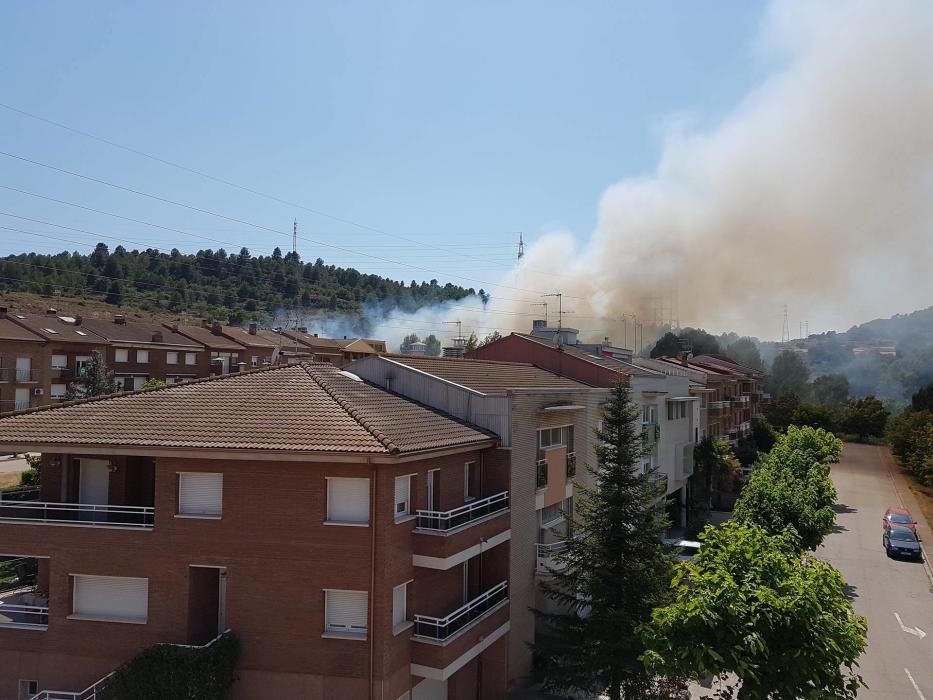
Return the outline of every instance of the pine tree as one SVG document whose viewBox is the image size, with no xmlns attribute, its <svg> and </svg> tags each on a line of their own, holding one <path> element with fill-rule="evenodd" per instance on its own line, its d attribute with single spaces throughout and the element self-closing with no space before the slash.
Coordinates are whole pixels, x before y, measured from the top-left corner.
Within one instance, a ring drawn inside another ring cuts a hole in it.
<svg viewBox="0 0 933 700">
<path fill-rule="evenodd" d="M 628 388 L 616 385 L 604 411 L 602 430 L 597 431 L 597 467 L 585 466 L 592 476 L 593 489 L 577 484 L 573 529 L 577 536 L 567 540 L 567 548 L 557 556 L 557 565 L 541 583 L 541 590 L 560 612 L 535 611 L 540 623 L 534 650 L 546 690 L 568 693 L 607 693 L 610 700 L 656 697 L 655 681 L 648 676 L 639 658 L 643 649 L 635 628 L 649 621 L 653 608 L 666 603 L 674 564 L 662 550 L 660 541 L 668 523 L 657 501 L 661 495 L 648 476 L 637 469 L 646 448 L 636 422 L 641 413 Z"/>
<path fill-rule="evenodd" d="M 116 393 L 119 389 L 113 374 L 109 369 L 103 354 L 98 351 L 92 351 L 91 360 L 86 364 L 83 383 L 71 383 L 66 392 L 66 399 L 71 400 L 94 397 Z"/>
</svg>

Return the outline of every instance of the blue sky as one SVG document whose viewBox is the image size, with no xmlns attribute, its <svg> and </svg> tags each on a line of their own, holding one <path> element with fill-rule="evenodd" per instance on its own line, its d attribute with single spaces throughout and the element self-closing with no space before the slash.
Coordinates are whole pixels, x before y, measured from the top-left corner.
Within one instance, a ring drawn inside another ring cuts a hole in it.
<svg viewBox="0 0 933 700">
<path fill-rule="evenodd" d="M 401 280 L 431 278 L 478 287 L 470 278 L 493 281 L 511 264 L 518 230 L 529 240 L 563 227 L 585 240 L 594 225 L 599 198 L 610 183 L 654 171 L 665 124 L 684 115 L 701 124 L 716 122 L 768 69 L 752 48 L 765 4 L 751 1 L 687 2 L 272 2 L 51 2 L 25 0 L 4 3 L 0 11 L 1 103 L 384 233 L 358 227 L 235 189 L 0 108 L 0 150 L 286 233 L 297 216 L 300 236 L 351 250 L 336 250 L 301 239 L 299 253 Z M 0 212 L 81 229 L 84 233 L 0 215 L 0 225 L 55 237 L 49 239 L 0 228 L 0 252 L 89 250 L 97 240 L 133 247 L 238 249 L 244 245 L 256 254 L 289 247 L 291 238 L 114 189 L 0 155 L 0 184 L 192 233 L 202 238 L 119 220 L 0 188 Z M 360 252 L 430 269 L 433 274 L 365 257 Z M 392 237 L 388 233 L 453 249 L 439 250 Z"/>
</svg>

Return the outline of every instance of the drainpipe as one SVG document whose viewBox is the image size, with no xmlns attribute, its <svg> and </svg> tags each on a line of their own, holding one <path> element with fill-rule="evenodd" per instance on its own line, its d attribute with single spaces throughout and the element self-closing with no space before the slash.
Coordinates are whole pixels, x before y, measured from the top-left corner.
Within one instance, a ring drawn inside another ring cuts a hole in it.
<svg viewBox="0 0 933 700">
<path fill-rule="evenodd" d="M 369 660 L 368 683 L 368 700 L 374 700 L 373 684 L 374 680 L 374 643 L 375 631 L 374 608 L 376 565 L 377 493 L 378 495 L 377 468 L 371 458 L 366 458 L 371 467 L 371 481 L 372 485 L 370 522 L 371 534 L 371 565 L 370 592 L 368 597 L 369 609 L 368 613 L 369 619 Z"/>
</svg>

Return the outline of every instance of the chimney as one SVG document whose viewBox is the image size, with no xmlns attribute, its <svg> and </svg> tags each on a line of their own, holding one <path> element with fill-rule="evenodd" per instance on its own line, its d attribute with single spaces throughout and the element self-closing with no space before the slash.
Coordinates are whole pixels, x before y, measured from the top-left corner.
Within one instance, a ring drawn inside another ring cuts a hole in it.
<svg viewBox="0 0 933 700">
<path fill-rule="evenodd" d="M 250 335 L 256 335 L 258 330 L 257 325 L 255 322 L 251 322 L 248 327 L 248 331 Z"/>
<path fill-rule="evenodd" d="M 348 339 L 346 335 L 344 335 L 343 338 L 345 340 L 347 340 Z"/>
<path fill-rule="evenodd" d="M 202 319 L 201 322 L 201 327 L 207 329 L 211 328 L 212 325 L 210 320 L 208 319 Z"/>
<path fill-rule="evenodd" d="M 7 313 L 8 311 L 7 307 L 3 306 L 5 307 L 0 307 L 0 319 L 3 319 L 7 317 Z"/>
<path fill-rule="evenodd" d="M 120 314 L 118 315 L 114 315 L 113 320 L 114 324 L 122 325 L 126 325 L 126 319 L 125 315 Z"/>
<path fill-rule="evenodd" d="M 51 316 L 57 315 L 57 310 L 54 308 L 50 307 L 46 309 L 46 315 Z"/>
<path fill-rule="evenodd" d="M 689 364 L 688 361 L 692 353 L 686 351 L 682 351 L 678 353 L 678 357 L 683 367 L 688 367 Z"/>
<path fill-rule="evenodd" d="M 163 335 L 161 331 L 156 331 L 152 333 L 152 343 L 163 343 Z"/>
<path fill-rule="evenodd" d="M 77 316 L 74 316 L 74 326 L 81 326 L 83 322 L 83 317 L 79 315 L 75 315 Z"/>
<path fill-rule="evenodd" d="M 316 333 L 314 333 L 313 336 L 314 338 L 318 338 L 318 334 Z M 5 313 L 5 308 L 4 311 Z"/>
<path fill-rule="evenodd" d="M 173 323 L 172 325 L 171 323 L 171 331 L 177 333 L 178 331 L 179 326 L 178 323 Z"/>
<path fill-rule="evenodd" d="M 211 333 L 216 336 L 222 335 L 222 323 L 215 321 L 211 327 Z"/>
</svg>

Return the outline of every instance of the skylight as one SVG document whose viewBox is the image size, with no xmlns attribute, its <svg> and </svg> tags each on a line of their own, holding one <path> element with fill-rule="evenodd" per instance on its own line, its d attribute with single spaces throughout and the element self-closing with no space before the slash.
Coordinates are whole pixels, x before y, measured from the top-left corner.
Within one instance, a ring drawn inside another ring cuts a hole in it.
<svg viewBox="0 0 933 700">
<path fill-rule="evenodd" d="M 81 330 L 76 330 L 76 333 L 82 336 L 87 336 L 87 333 Z"/>
<path fill-rule="evenodd" d="M 58 334 L 58 332 L 57 331 L 50 328 L 43 328 L 43 330 L 50 334 Z"/>
</svg>

